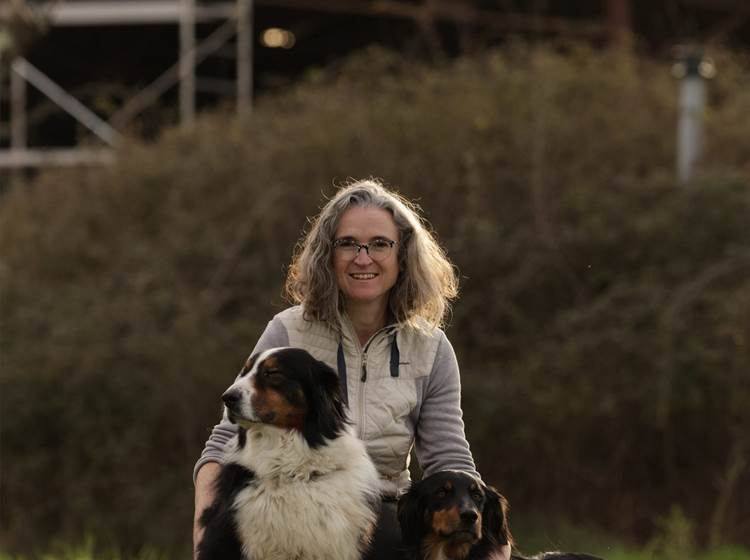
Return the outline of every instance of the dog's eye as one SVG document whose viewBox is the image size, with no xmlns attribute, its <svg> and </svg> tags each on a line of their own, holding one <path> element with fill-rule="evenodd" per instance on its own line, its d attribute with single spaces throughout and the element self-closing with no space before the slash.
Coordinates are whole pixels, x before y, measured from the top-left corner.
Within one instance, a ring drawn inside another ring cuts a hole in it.
<svg viewBox="0 0 750 560">
<path fill-rule="evenodd" d="M 440 488 L 435 494 L 435 496 L 438 498 L 445 498 L 447 495 L 447 490 L 443 488 Z"/>
<path fill-rule="evenodd" d="M 269 377 L 282 374 L 282 371 L 279 369 L 267 369 L 263 371 L 263 376 L 265 377 Z"/>
<path fill-rule="evenodd" d="M 472 498 L 477 502 L 481 502 L 484 497 L 482 493 L 479 491 L 473 491 L 472 494 Z"/>
</svg>

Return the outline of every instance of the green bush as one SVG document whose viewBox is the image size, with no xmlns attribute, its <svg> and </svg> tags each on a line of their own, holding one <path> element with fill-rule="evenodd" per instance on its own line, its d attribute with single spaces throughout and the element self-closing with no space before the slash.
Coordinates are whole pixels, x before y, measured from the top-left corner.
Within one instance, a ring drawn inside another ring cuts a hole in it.
<svg viewBox="0 0 750 560">
<path fill-rule="evenodd" d="M 147 544 L 181 555 L 188 554 L 192 511 L 191 468 L 219 412 L 218 399 L 271 316 L 285 305 L 279 297 L 287 260 L 308 216 L 314 215 L 324 194 L 349 177 L 379 176 L 420 202 L 462 275 L 462 293 L 448 328 L 462 366 L 467 430 L 481 473 L 508 496 L 516 512 L 541 511 L 645 540 L 659 530 L 656 521 L 676 503 L 695 524 L 697 542 L 748 541 L 750 398 L 750 227 L 750 173 L 747 141 L 750 104 L 747 68 L 738 57 L 722 53 L 706 119 L 705 155 L 696 184 L 684 189 L 673 184 L 677 89 L 665 63 L 577 47 L 558 49 L 518 46 L 429 68 L 380 51 L 365 52 L 336 67 L 314 72 L 287 94 L 262 100 L 250 119 L 208 114 L 191 130 L 171 130 L 154 144 L 129 143 L 113 167 L 51 172 L 7 192 L 0 203 L 2 355 L 2 543 L 9 552 L 27 552 L 59 539 L 77 543 L 87 533 L 132 553 Z"/>
</svg>

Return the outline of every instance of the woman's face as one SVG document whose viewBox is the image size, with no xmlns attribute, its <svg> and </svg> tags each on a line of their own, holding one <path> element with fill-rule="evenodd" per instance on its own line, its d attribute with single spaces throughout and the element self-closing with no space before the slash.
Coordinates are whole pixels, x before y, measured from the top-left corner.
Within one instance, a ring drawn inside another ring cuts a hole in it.
<svg viewBox="0 0 750 560">
<path fill-rule="evenodd" d="M 354 258 L 340 250 L 334 249 L 333 265 L 337 283 L 347 302 L 356 303 L 368 303 L 377 302 L 382 304 L 383 308 L 387 306 L 389 290 L 395 285 L 398 275 L 398 244 L 392 247 L 389 255 L 381 260 L 373 260 L 365 248 L 360 249 Z M 360 244 L 369 244 L 376 240 L 399 241 L 399 232 L 391 214 L 386 210 L 375 207 L 352 207 L 342 214 L 335 236 L 335 240 L 351 240 Z"/>
</svg>

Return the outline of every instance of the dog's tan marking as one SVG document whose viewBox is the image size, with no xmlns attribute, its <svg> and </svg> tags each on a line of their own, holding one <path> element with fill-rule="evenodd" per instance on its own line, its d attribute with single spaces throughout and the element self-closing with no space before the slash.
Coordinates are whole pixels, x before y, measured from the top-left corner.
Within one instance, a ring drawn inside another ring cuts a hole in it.
<svg viewBox="0 0 750 560">
<path fill-rule="evenodd" d="M 445 543 L 439 536 L 433 533 L 431 533 L 422 538 L 421 547 L 422 558 L 425 560 L 439 560 Z"/>
<path fill-rule="evenodd" d="M 445 539 L 434 533 L 430 533 L 421 541 L 421 551 L 423 560 L 465 560 L 468 556 L 472 547 L 472 543 L 468 542 L 458 543 L 453 543 Z"/>
<path fill-rule="evenodd" d="M 468 542 L 455 543 L 450 541 L 445 544 L 444 550 L 445 556 L 448 560 L 463 560 L 468 557 L 474 543 Z"/>
<path fill-rule="evenodd" d="M 454 506 L 449 508 L 433 512 L 431 526 L 433 531 L 437 534 L 450 534 L 459 528 L 460 524 L 460 517 L 458 507 Z"/>
<path fill-rule="evenodd" d="M 278 361 L 276 357 L 275 356 L 271 356 L 264 360 L 263 365 L 266 369 L 280 369 L 280 366 Z"/>
<path fill-rule="evenodd" d="M 282 428 L 302 430 L 306 409 L 292 405 L 282 394 L 272 388 L 257 388 L 253 395 L 251 401 L 251 405 L 261 421 L 267 423 L 275 425 Z"/>
</svg>

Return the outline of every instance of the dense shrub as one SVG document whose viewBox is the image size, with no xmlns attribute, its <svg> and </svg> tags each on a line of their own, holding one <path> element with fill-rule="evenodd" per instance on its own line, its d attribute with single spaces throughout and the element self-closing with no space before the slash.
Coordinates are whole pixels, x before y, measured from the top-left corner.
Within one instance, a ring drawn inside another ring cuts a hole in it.
<svg viewBox="0 0 750 560">
<path fill-rule="evenodd" d="M 750 480 L 747 473 L 750 434 L 750 174 L 747 138 L 750 103 L 747 68 L 735 56 L 723 55 L 711 99 L 702 174 L 689 189 L 673 184 L 676 88 L 666 65 L 618 53 L 598 53 L 575 47 L 559 51 L 521 46 L 428 68 L 382 52 L 365 52 L 334 68 L 312 73 L 293 91 L 264 101 L 244 122 L 222 115 L 206 116 L 191 131 L 173 130 L 153 145 L 130 143 L 113 167 L 52 172 L 6 193 L 0 205 L 2 308 L 2 542 L 11 551 L 88 533 L 136 551 L 146 543 L 184 555 L 188 549 L 192 506 L 191 468 L 218 413 L 218 398 L 273 313 L 283 307 L 280 294 L 285 264 L 307 216 L 314 215 L 323 194 L 348 177 L 379 176 L 420 201 L 461 273 L 463 289 L 448 328 L 462 364 L 467 431 L 482 474 L 509 496 L 516 512 L 543 510 L 645 539 L 675 503 L 700 527 L 698 537 L 750 542 Z"/>
</svg>

